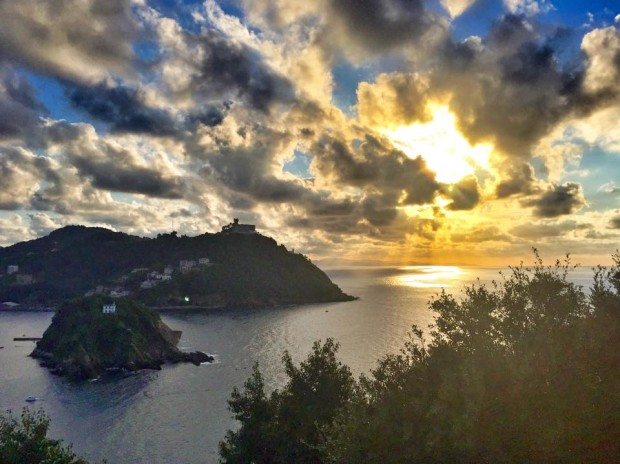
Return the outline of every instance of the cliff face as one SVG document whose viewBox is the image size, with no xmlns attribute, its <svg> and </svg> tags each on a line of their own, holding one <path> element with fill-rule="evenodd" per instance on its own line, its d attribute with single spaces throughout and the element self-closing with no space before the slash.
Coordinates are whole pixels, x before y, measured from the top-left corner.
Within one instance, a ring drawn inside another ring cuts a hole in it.
<svg viewBox="0 0 620 464">
<path fill-rule="evenodd" d="M 80 296 L 99 286 L 120 286 L 131 292 L 133 298 L 153 306 L 176 306 L 188 303 L 207 306 L 258 306 L 335 301 L 344 301 L 352 299 L 332 282 L 327 275 L 301 254 L 291 252 L 270 238 L 261 235 L 219 234 L 206 234 L 194 237 L 179 237 L 174 234 L 165 234 L 152 239 L 137 237 L 100 228 L 89 228 L 81 226 L 67 226 L 39 239 L 20 243 L 0 250 L 0 271 L 11 265 L 19 265 L 19 273 L 31 275 L 35 281 L 28 285 L 16 285 L 13 276 L 0 277 L 0 301 L 15 301 L 19 303 L 48 305 Z M 146 276 L 132 271 L 138 268 L 162 272 L 168 265 L 173 269 L 172 280 L 159 283 L 152 288 L 139 288 Z M 209 264 L 185 273 L 179 271 L 180 260 L 196 260 L 203 257 L 209 259 Z"/>
<path fill-rule="evenodd" d="M 102 304 L 107 301 L 100 297 L 94 297 L 65 302 L 54 316 L 51 324 L 37 345 L 31 356 L 41 360 L 42 365 L 51 369 L 53 373 L 69 376 L 74 379 L 87 379 L 97 377 L 107 370 L 114 369 L 123 369 L 132 371 L 142 369 L 159 369 L 164 362 L 192 362 L 196 364 L 214 359 L 200 352 L 190 353 L 182 352 L 176 347 L 182 332 L 172 330 L 163 323 L 158 315 L 139 304 L 127 299 L 116 301 L 117 309 L 115 314 L 102 314 Z"/>
</svg>

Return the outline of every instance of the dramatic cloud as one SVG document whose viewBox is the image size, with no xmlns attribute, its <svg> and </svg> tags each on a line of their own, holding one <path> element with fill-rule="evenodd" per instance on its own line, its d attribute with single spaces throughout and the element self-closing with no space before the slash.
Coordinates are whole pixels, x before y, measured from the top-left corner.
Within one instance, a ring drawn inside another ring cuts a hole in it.
<svg viewBox="0 0 620 464">
<path fill-rule="evenodd" d="M 409 124 L 415 121 L 427 121 L 431 116 L 428 104 L 429 83 L 427 78 L 416 74 L 393 73 L 379 75 L 373 85 L 363 81 L 357 88 L 358 108 L 358 113 L 362 122 L 367 125 L 381 128 Z"/>
<path fill-rule="evenodd" d="M 319 257 L 362 255 L 376 261 L 469 260 L 471 245 L 490 260 L 521 254 L 527 241 L 546 236 L 549 247 L 600 251 L 617 236 L 617 197 L 596 188 L 620 183 L 615 168 L 620 150 L 620 33 L 611 12 L 601 12 L 584 28 L 570 28 L 556 24 L 573 10 L 542 0 L 504 0 L 496 4 L 473 0 L 361 0 L 241 0 L 229 9 L 216 0 L 180 5 L 177 17 L 159 3 L 140 0 L 25 0 L 0 2 L 0 243 L 42 234 L 64 223 L 90 223 L 146 235 L 167 230 L 172 220 L 179 231 L 197 233 L 217 229 L 233 215 L 257 223 L 259 229 Z M 571 18 L 570 24 L 582 23 L 586 10 Z M 545 15 L 555 7 L 559 14 Z"/>
<path fill-rule="evenodd" d="M 149 105 L 144 90 L 139 88 L 135 89 L 120 85 L 116 86 L 103 82 L 93 86 L 87 86 L 71 84 L 67 86 L 72 105 L 85 111 L 95 118 L 110 123 L 110 129 L 114 132 L 125 132 L 149 134 L 155 136 L 167 136 L 178 135 L 181 130 L 191 129 L 193 124 L 198 123 L 209 125 L 216 125 L 222 121 L 227 105 L 222 105 L 221 109 L 214 106 L 206 107 L 198 112 L 186 114 L 179 112 L 175 115 L 170 110 Z"/>
<path fill-rule="evenodd" d="M 497 196 L 500 198 L 504 198 L 518 194 L 529 194 L 534 192 L 535 181 L 534 171 L 530 164 L 523 163 L 519 167 L 511 168 L 506 174 L 506 178 L 498 183 L 496 190 Z"/>
<path fill-rule="evenodd" d="M 30 135 L 32 128 L 38 124 L 40 115 L 46 110 L 38 100 L 33 89 L 27 80 L 22 76 L 15 73 L 10 69 L 0 70 L 0 140 Z"/>
<path fill-rule="evenodd" d="M 73 85 L 69 87 L 69 97 L 72 104 L 77 108 L 84 110 L 94 117 L 109 123 L 112 131 L 123 132 L 148 133 L 155 135 L 173 135 L 176 131 L 176 122 L 171 114 L 166 110 L 149 106 L 145 102 L 144 92 L 139 89 L 133 89 L 123 86 L 110 86 L 104 82 L 91 87 Z"/>
<path fill-rule="evenodd" d="M 554 185 L 538 197 L 534 199 L 524 201 L 523 205 L 534 207 L 534 214 L 539 217 L 547 218 L 551 218 L 570 214 L 584 206 L 586 204 L 581 185 L 576 183 L 567 183 L 563 185 Z"/>
<path fill-rule="evenodd" d="M 364 1 L 362 5 L 356 0 L 327 0 L 325 5 L 328 9 L 329 27 L 336 29 L 339 38 L 345 43 L 361 48 L 367 52 L 376 53 L 385 51 L 400 45 L 414 42 L 435 27 L 443 27 L 443 22 L 437 16 L 427 9 L 423 0 L 388 0 Z"/>
<path fill-rule="evenodd" d="M 132 43 L 140 29 L 132 14 L 131 0 L 107 0 L 103 2 L 95 0 L 21 0 L 0 2 L 0 61 L 6 60 L 15 62 L 43 73 L 82 80 L 100 77 L 115 73 L 125 74 L 131 72 L 131 63 L 134 57 Z"/>
<path fill-rule="evenodd" d="M 469 176 L 464 178 L 460 181 L 448 187 L 445 192 L 445 195 L 449 197 L 452 201 L 448 206 L 449 209 L 454 210 L 471 210 L 478 204 L 481 198 L 480 188 L 477 180 L 475 176 Z"/>
<path fill-rule="evenodd" d="M 161 41 L 162 60 L 161 64 L 163 76 L 169 90 L 178 98 L 190 99 L 194 102 L 203 103 L 221 103 L 239 99 L 253 108 L 267 114 L 274 103 L 292 103 L 294 99 L 294 86 L 288 79 L 277 72 L 264 60 L 259 51 L 228 37 L 221 31 L 206 28 L 198 35 L 182 30 L 176 25 L 171 25 L 169 20 L 160 20 L 155 27 Z"/>
</svg>

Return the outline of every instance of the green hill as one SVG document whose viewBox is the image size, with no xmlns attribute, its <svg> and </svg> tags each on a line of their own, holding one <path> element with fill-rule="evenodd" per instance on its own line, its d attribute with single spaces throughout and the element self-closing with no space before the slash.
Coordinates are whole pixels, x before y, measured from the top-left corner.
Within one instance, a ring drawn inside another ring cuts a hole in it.
<svg viewBox="0 0 620 464">
<path fill-rule="evenodd" d="M 37 345 L 31 356 L 41 360 L 43 366 L 51 368 L 54 373 L 68 376 L 75 379 L 85 379 L 97 377 L 107 370 L 114 369 L 138 370 L 143 369 L 159 369 L 164 362 L 192 362 L 196 364 L 207 361 L 213 361 L 212 357 L 201 352 L 187 353 L 179 351 L 177 345 L 182 332 L 172 330 L 163 322 L 158 314 L 135 302 L 127 299 L 122 299 L 115 302 L 116 310 L 113 314 L 103 314 L 102 305 L 109 302 L 105 297 L 92 297 L 70 301 L 63 304 L 53 318 L 52 322 Z"/>
<path fill-rule="evenodd" d="M 154 306 L 196 305 L 201 306 L 260 306 L 335 301 L 345 301 L 352 298 L 341 291 L 327 275 L 301 254 L 291 252 L 271 238 L 260 235 L 224 234 L 208 234 L 192 237 L 163 234 L 155 238 L 144 238 L 99 228 L 68 226 L 57 230 L 44 237 L 0 249 L 0 272 L 4 273 L 0 279 L 0 301 L 12 301 L 28 305 L 54 305 L 66 299 L 97 292 L 108 293 L 112 289 L 131 292 L 132 297 Z M 162 273 L 167 266 L 172 269 L 171 280 L 157 282 L 154 288 L 140 288 L 150 272 Z M 197 260 L 208 257 L 209 263 L 182 274 L 178 268 L 181 260 Z M 19 272 L 8 275 L 7 266 L 19 266 Z M 18 275 L 32 276 L 33 282 L 18 281 Z"/>
</svg>

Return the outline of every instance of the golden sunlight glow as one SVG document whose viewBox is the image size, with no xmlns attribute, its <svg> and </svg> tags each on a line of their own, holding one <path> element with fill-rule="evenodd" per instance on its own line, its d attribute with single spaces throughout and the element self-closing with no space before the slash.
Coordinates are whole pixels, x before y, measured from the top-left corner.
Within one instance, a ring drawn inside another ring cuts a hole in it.
<svg viewBox="0 0 620 464">
<path fill-rule="evenodd" d="M 494 147 L 488 143 L 472 145 L 458 130 L 455 117 L 446 105 L 437 105 L 432 108 L 432 119 L 425 123 L 417 123 L 392 129 L 384 129 L 383 132 L 394 144 L 398 148 L 411 158 L 422 156 L 431 170 L 435 172 L 438 181 L 446 183 L 454 183 L 466 176 L 472 174 L 478 169 L 488 170 L 489 157 Z"/>
<path fill-rule="evenodd" d="M 399 285 L 417 288 L 433 288 L 450 287 L 457 283 L 460 284 L 465 273 L 464 270 L 456 266 L 407 266 L 398 269 L 403 273 L 395 278 L 394 284 Z"/>
</svg>

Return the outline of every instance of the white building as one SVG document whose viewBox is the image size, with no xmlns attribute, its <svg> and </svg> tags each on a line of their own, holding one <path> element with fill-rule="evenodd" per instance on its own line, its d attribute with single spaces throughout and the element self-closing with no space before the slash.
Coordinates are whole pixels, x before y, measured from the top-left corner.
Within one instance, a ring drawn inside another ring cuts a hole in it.
<svg viewBox="0 0 620 464">
<path fill-rule="evenodd" d="M 179 263 L 179 270 L 182 272 L 187 272 L 195 268 L 197 264 L 195 260 L 181 260 Z"/>
<path fill-rule="evenodd" d="M 205 257 L 201 258 L 200 257 L 198 261 L 199 265 L 209 265 L 211 264 L 209 258 Z"/>
<path fill-rule="evenodd" d="M 164 271 L 164 275 L 170 275 L 172 274 L 174 270 L 173 266 L 172 266 L 169 265 L 165 267 L 163 273 Z"/>
<path fill-rule="evenodd" d="M 116 304 L 114 303 L 110 303 L 112 304 L 105 304 L 102 306 L 102 310 L 103 314 L 112 314 L 116 313 Z"/>
<path fill-rule="evenodd" d="M 113 297 L 124 297 L 130 295 L 130 291 L 125 289 L 121 287 L 122 288 L 116 288 L 111 290 L 110 292 L 110 296 Z"/>
<path fill-rule="evenodd" d="M 8 265 L 7 268 L 7 274 L 10 275 L 18 272 L 19 270 L 19 266 L 17 265 Z"/>
<path fill-rule="evenodd" d="M 145 280 L 140 284 L 140 288 L 143 289 L 149 289 L 155 287 L 158 283 L 157 281 L 153 280 Z"/>
</svg>

